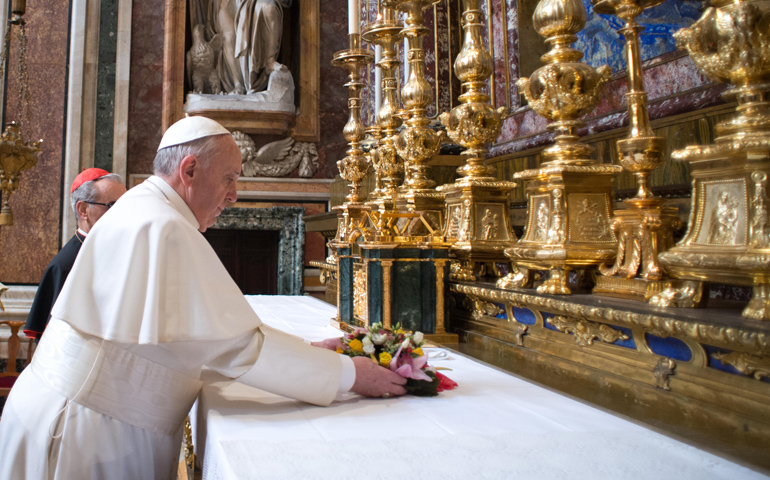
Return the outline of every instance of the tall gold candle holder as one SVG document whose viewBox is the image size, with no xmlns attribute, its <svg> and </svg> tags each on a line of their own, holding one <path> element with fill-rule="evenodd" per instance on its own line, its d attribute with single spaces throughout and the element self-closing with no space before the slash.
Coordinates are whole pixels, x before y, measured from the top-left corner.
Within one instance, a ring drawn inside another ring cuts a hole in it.
<svg viewBox="0 0 770 480">
<path fill-rule="evenodd" d="M 451 252 L 458 261 L 453 262 L 449 278 L 460 280 L 475 280 L 480 271 L 477 266 L 507 260 L 503 251 L 516 238 L 510 227 L 508 199 L 508 192 L 517 185 L 513 182 L 495 181 L 495 168 L 485 165 L 484 156 L 488 151 L 486 146 L 497 138 L 501 131 L 505 108 L 493 109 L 489 104 L 490 97 L 482 91 L 493 70 L 492 59 L 483 42 L 481 31 L 485 26 L 481 0 L 463 0 L 464 9 L 462 15 L 464 35 L 463 45 L 454 65 L 455 74 L 462 82 L 462 93 L 459 97 L 460 105 L 441 115 L 440 119 L 451 139 L 456 143 L 466 148 L 465 152 L 469 157 L 464 165 L 457 169 L 462 178 L 452 184 L 437 188 L 446 195 L 446 224 L 444 234 L 448 241 L 453 241 Z"/>
<path fill-rule="evenodd" d="M 335 53 L 332 61 L 332 65 L 346 69 L 349 73 L 349 80 L 345 85 L 349 91 L 348 105 L 349 109 L 349 118 L 343 130 L 343 135 L 350 145 L 346 152 L 347 156 L 337 162 L 341 177 L 350 182 L 350 193 L 346 196 L 346 201 L 339 209 L 338 229 L 335 243 L 347 242 L 354 222 L 360 219 L 367 207 L 364 203 L 364 197 L 360 194 L 361 182 L 369 173 L 371 164 L 368 157 L 360 146 L 365 134 L 365 128 L 361 119 L 361 91 L 365 86 L 361 71 L 368 64 L 373 63 L 374 55 L 370 50 L 362 48 L 360 34 L 349 34 L 349 49 L 340 51 Z"/>
<path fill-rule="evenodd" d="M 438 153 L 445 134 L 429 127 L 430 120 L 426 115 L 426 110 L 433 100 L 433 88 L 426 79 L 425 52 L 423 45 L 423 38 L 429 31 L 424 25 L 423 10 L 442 0 L 382 0 L 381 6 L 398 10 L 406 14 L 405 25 L 400 34 L 409 40 L 409 48 L 407 55 L 410 68 L 409 78 L 402 88 L 401 97 L 404 107 L 405 126 L 396 138 L 395 145 L 398 153 L 408 165 L 405 169 L 405 178 L 397 204 L 399 210 L 422 212 L 424 217 L 435 230 L 441 230 L 443 226 L 444 197 L 434 189 L 436 183 L 427 177 L 427 162 Z"/>
<path fill-rule="evenodd" d="M 682 226 L 676 208 L 662 207 L 662 200 L 654 195 L 649 188 L 649 174 L 663 163 L 666 150 L 665 138 L 655 136 L 650 124 L 647 106 L 647 95 L 644 88 L 642 66 L 639 44 L 639 33 L 645 29 L 634 20 L 646 9 L 659 5 L 665 0 L 591 0 L 596 13 L 616 15 L 627 24 L 619 31 L 625 38 L 629 90 L 626 95 L 629 115 L 629 136 L 617 142 L 620 164 L 636 176 L 637 189 L 636 196 L 624 202 L 626 208 L 617 210 L 611 222 L 619 241 L 616 260 L 612 267 L 599 266 L 602 276 L 597 276 L 594 293 L 635 299 L 645 301 L 666 287 L 662 280 L 666 274 L 659 264 L 658 255 L 673 245 L 673 230 Z"/>
<path fill-rule="evenodd" d="M 576 132 L 583 123 L 577 118 L 592 110 L 598 102 L 611 70 L 605 66 L 597 70 L 579 61 L 584 54 L 570 46 L 586 22 L 586 11 L 581 0 L 540 0 L 532 19 L 536 29 L 545 38 L 551 49 L 541 59 L 547 64 L 534 72 L 530 78 L 521 78 L 517 83 L 533 109 L 539 114 L 554 121 L 548 127 L 555 132 L 555 144 L 544 150 L 542 167 L 515 173 L 514 178 L 525 181 L 528 207 L 525 237 L 504 252 L 519 267 L 552 271 L 549 279 L 537 289 L 539 293 L 571 294 L 567 281 L 567 272 L 572 269 L 593 267 L 614 260 L 617 240 L 610 226 L 612 203 L 612 177 L 622 170 L 621 166 L 598 164 L 591 158 L 593 148 L 580 142 Z M 530 277 L 515 272 L 497 283 L 503 288 L 526 286 Z"/>
<path fill-rule="evenodd" d="M 396 43 L 401 37 L 402 26 L 396 19 L 395 10 L 385 5 L 381 5 L 380 16 L 376 22 L 366 25 L 361 36 L 367 42 L 382 47 L 382 56 L 377 65 L 382 71 L 382 86 L 383 100 L 380 108 L 376 115 L 376 123 L 380 130 L 382 137 L 376 150 L 373 154 L 383 185 L 379 195 L 373 202 L 381 212 L 394 210 L 396 201 L 398 195 L 397 188 L 403 176 L 404 170 L 404 161 L 398 154 L 395 144 L 398 134 L 398 129 L 402 124 L 402 119 L 398 116 L 399 104 L 396 75 L 400 62 L 397 56 Z"/>
<path fill-rule="evenodd" d="M 693 206 L 686 235 L 677 245 L 659 256 L 661 263 L 677 281 L 672 281 L 670 288 L 651 298 L 651 304 L 663 306 L 695 306 L 706 297 L 703 283 L 716 282 L 753 287 L 753 297 L 743 312 L 744 317 L 770 321 L 770 205 L 767 194 L 770 171 L 770 31 L 767 26 L 770 15 L 770 2 L 766 0 L 713 0 L 700 19 L 690 27 L 682 29 L 674 35 L 679 47 L 686 50 L 698 68 L 711 78 L 734 85 L 724 95 L 737 101 L 737 116 L 715 127 L 716 143 L 708 146 L 691 146 L 673 153 L 672 158 L 690 163 L 693 180 Z"/>
</svg>

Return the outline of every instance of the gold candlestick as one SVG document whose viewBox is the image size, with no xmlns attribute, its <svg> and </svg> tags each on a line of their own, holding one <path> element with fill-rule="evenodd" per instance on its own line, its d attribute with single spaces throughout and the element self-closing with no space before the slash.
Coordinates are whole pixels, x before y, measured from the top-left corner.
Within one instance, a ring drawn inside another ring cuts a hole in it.
<svg viewBox="0 0 770 480">
<path fill-rule="evenodd" d="M 465 153 L 469 155 L 465 165 L 457 169 L 462 178 L 454 183 L 437 188 L 446 194 L 446 227 L 443 234 L 450 241 L 454 241 L 451 252 L 458 260 L 452 264 L 450 278 L 461 280 L 475 280 L 480 271 L 476 268 L 479 263 L 493 265 L 497 261 L 507 261 L 503 251 L 516 238 L 510 227 L 508 200 L 508 192 L 517 185 L 513 182 L 495 181 L 495 169 L 484 164 L 484 156 L 488 151 L 486 146 L 497 138 L 501 131 L 505 107 L 494 110 L 489 103 L 490 97 L 482 91 L 493 69 L 491 56 L 484 46 L 481 34 L 484 23 L 484 14 L 480 7 L 481 0 L 463 0 L 464 9 L 462 14 L 464 34 L 463 46 L 454 64 L 455 75 L 462 81 L 463 94 L 459 96 L 460 105 L 441 115 L 440 119 L 452 140 L 466 148 Z"/>
<path fill-rule="evenodd" d="M 350 144 L 345 158 L 337 162 L 342 178 L 350 182 L 351 192 L 346 198 L 348 204 L 361 204 L 364 198 L 360 194 L 361 181 L 368 175 L 370 165 L 361 147 L 360 142 L 365 136 L 365 128 L 361 120 L 361 91 L 365 86 L 361 72 L 362 68 L 373 61 L 373 53 L 369 50 L 361 48 L 359 35 L 350 33 L 350 48 L 335 53 L 332 61 L 332 65 L 349 70 L 349 80 L 345 85 L 349 90 L 348 106 L 349 110 L 349 118 L 343 130 L 344 137 Z"/>
<path fill-rule="evenodd" d="M 702 282 L 719 282 L 753 287 L 753 297 L 743 312 L 744 317 L 770 321 L 770 221 L 767 194 L 770 169 L 770 33 L 766 25 L 770 14 L 770 2 L 763 0 L 713 0 L 700 19 L 690 27 L 682 29 L 674 35 L 679 47 L 687 50 L 694 63 L 712 79 L 734 84 L 724 95 L 737 100 L 737 116 L 715 127 L 716 141 L 713 145 L 688 147 L 673 153 L 672 158 L 690 163 L 693 180 L 693 207 L 686 234 L 682 241 L 658 257 L 670 274 L 680 280 L 671 282 L 671 287 L 650 299 L 652 304 L 664 306 L 694 306 L 705 297 Z"/>
<path fill-rule="evenodd" d="M 396 43 L 401 37 L 402 25 L 397 21 L 394 9 L 386 6 L 380 6 L 380 18 L 375 22 L 364 27 L 362 37 L 365 41 L 382 47 L 382 58 L 376 65 L 382 69 L 382 83 L 383 101 L 379 110 L 376 114 L 376 122 L 382 133 L 377 150 L 372 154 L 376 156 L 379 173 L 382 179 L 383 185 L 380 195 L 375 201 L 381 211 L 394 211 L 396 199 L 398 195 L 397 189 L 404 171 L 404 161 L 398 154 L 395 144 L 398 133 L 398 129 L 402 124 L 402 120 L 398 115 L 399 105 L 396 76 L 400 62 L 397 56 Z"/>
<path fill-rule="evenodd" d="M 594 293 L 631 298 L 645 301 L 665 287 L 661 281 L 665 276 L 658 260 L 659 253 L 673 246 L 673 230 L 681 226 L 676 209 L 662 207 L 662 200 L 651 192 L 649 186 L 649 174 L 663 163 L 666 147 L 664 138 L 655 136 L 650 124 L 647 106 L 647 95 L 644 89 L 642 67 L 639 44 L 639 34 L 644 28 L 634 20 L 646 9 L 660 4 L 664 0 L 592 0 L 595 12 L 605 14 L 614 14 L 627 24 L 619 31 L 625 38 L 629 90 L 626 95 L 629 115 L 629 136 L 617 142 L 620 164 L 635 175 L 637 184 L 636 196 L 625 201 L 626 208 L 616 211 L 612 221 L 612 226 L 619 238 L 617 256 L 613 267 L 599 266 L 602 276 L 598 276 Z"/>
<path fill-rule="evenodd" d="M 403 87 L 401 93 L 401 99 L 404 105 L 405 127 L 399 134 L 395 142 L 396 149 L 407 165 L 401 196 L 398 204 L 400 209 L 423 212 L 424 216 L 434 229 L 441 230 L 443 226 L 443 215 L 444 201 L 443 196 L 435 191 L 435 182 L 427 177 L 428 161 L 439 152 L 445 133 L 436 131 L 429 127 L 430 120 L 426 115 L 426 108 L 433 102 L 433 90 L 425 75 L 425 51 L 423 47 L 423 38 L 429 31 L 424 25 L 423 11 L 441 0 L 382 0 L 381 6 L 400 10 L 406 14 L 405 26 L 400 34 L 408 39 L 410 48 L 407 53 L 410 69 L 409 79 Z"/>
<path fill-rule="evenodd" d="M 535 27 L 552 49 L 541 58 L 547 64 L 535 71 L 530 78 L 519 79 L 518 85 L 535 111 L 542 116 L 554 120 L 548 127 L 556 133 L 554 145 L 543 151 L 544 161 L 540 168 L 515 173 L 514 178 L 526 181 L 528 208 L 526 235 L 516 244 L 504 252 L 517 266 L 551 270 L 550 278 L 537 289 L 540 293 L 571 294 L 567 284 L 567 271 L 574 268 L 592 267 L 614 259 L 618 241 L 609 226 L 612 204 L 612 177 L 623 169 L 619 166 L 598 164 L 592 158 L 593 148 L 578 141 L 577 129 L 584 124 L 577 118 L 592 110 L 598 102 L 611 71 L 606 65 L 597 70 L 579 61 L 584 54 L 570 46 L 586 22 L 586 11 L 581 0 L 540 0 L 533 17 Z M 526 286 L 529 276 L 516 273 L 498 284 L 507 287 Z"/>
</svg>

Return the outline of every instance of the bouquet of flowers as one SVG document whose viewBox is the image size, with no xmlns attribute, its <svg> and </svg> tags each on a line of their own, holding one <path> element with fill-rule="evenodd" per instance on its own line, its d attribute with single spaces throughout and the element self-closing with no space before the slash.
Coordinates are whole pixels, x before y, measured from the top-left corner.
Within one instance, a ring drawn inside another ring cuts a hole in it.
<svg viewBox="0 0 770 480">
<path fill-rule="evenodd" d="M 407 393 L 419 396 L 436 396 L 440 391 L 454 389 L 457 384 L 427 364 L 428 356 L 422 351 L 422 347 L 425 343 L 423 333 L 404 331 L 399 323 L 394 330 L 384 329 L 381 323 L 374 323 L 368 328 L 356 328 L 353 332 L 342 337 L 343 347 L 337 349 L 337 353 L 345 354 L 351 357 L 362 356 L 367 356 L 380 365 L 406 378 L 407 382 L 405 386 Z"/>
</svg>

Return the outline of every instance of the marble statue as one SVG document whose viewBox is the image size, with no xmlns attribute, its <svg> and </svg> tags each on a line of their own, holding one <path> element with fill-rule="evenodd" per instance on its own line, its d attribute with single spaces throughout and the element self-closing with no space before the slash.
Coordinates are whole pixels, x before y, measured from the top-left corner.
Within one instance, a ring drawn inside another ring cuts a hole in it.
<svg viewBox="0 0 770 480">
<path fill-rule="evenodd" d="M 217 35 L 221 36 L 222 48 L 216 64 L 222 90 L 229 94 L 254 94 L 268 88 L 271 75 L 275 70 L 283 33 L 283 9 L 291 6 L 293 0 L 190 0 L 191 18 L 194 33 L 198 24 L 202 24 L 207 37 L 212 39 Z"/>
</svg>

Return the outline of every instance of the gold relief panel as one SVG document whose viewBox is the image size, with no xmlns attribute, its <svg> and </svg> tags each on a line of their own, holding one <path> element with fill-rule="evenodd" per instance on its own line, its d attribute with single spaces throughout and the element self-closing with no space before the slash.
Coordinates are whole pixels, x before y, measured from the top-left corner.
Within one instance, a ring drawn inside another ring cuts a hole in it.
<svg viewBox="0 0 770 480">
<path fill-rule="evenodd" d="M 569 235 L 570 241 L 591 243 L 606 242 L 616 242 L 617 239 L 608 222 L 610 214 L 606 194 L 590 194 L 576 193 L 568 195 L 569 223 Z"/>
<path fill-rule="evenodd" d="M 476 206 L 476 214 L 477 218 L 476 223 L 480 228 L 480 234 L 478 240 L 501 241 L 505 241 L 509 240 L 508 233 L 508 229 L 505 220 L 505 215 L 504 204 L 496 203 L 478 203 Z"/>
<path fill-rule="evenodd" d="M 448 218 L 447 235 L 447 239 L 456 239 L 458 238 L 461 225 L 462 221 L 462 215 L 463 211 L 461 202 L 456 204 L 448 205 Z"/>
<path fill-rule="evenodd" d="M 747 191 L 745 178 L 726 181 L 721 180 L 701 182 L 703 191 L 701 201 L 703 202 L 702 217 L 698 223 L 699 230 L 694 235 L 694 243 L 704 245 L 746 245 L 748 238 L 747 205 Z"/>
<path fill-rule="evenodd" d="M 551 197 L 548 193 L 543 195 L 534 195 L 530 196 L 529 207 L 531 210 L 528 216 L 529 222 L 527 226 L 526 235 L 522 241 L 527 242 L 537 242 L 546 243 L 550 223 L 550 211 Z"/>
<path fill-rule="evenodd" d="M 354 297 L 353 301 L 354 313 L 354 317 L 359 320 L 365 325 L 368 325 L 368 300 L 367 277 L 367 263 L 356 263 L 354 266 L 354 280 L 353 289 Z"/>
</svg>

